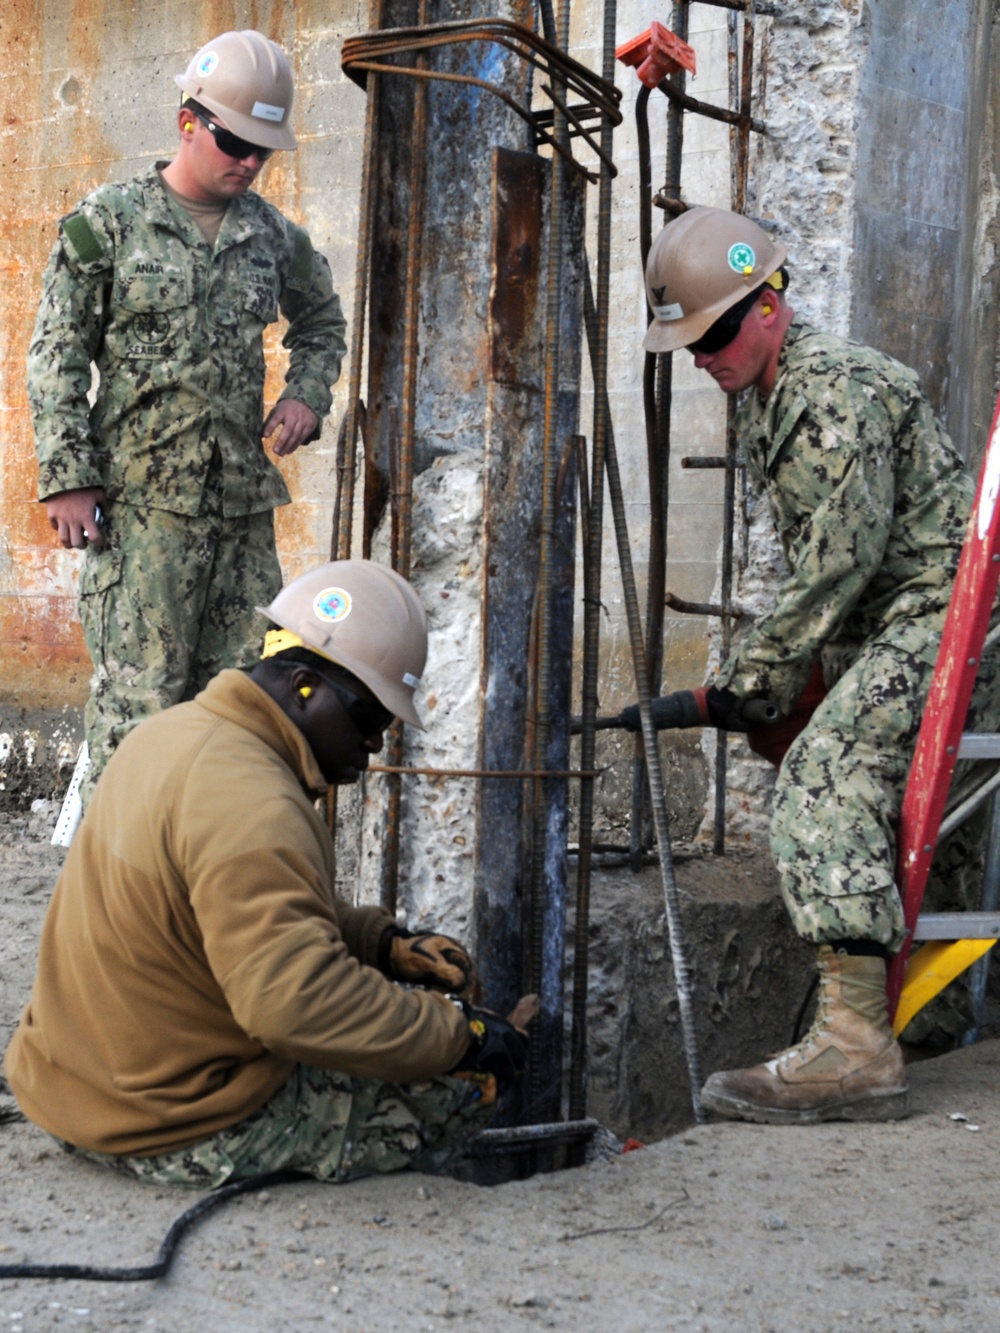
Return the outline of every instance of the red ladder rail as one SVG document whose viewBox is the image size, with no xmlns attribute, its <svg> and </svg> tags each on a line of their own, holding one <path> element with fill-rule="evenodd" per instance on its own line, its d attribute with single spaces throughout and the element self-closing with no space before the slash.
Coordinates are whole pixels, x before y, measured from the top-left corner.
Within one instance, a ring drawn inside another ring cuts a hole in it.
<svg viewBox="0 0 1000 1333">
<path fill-rule="evenodd" d="M 897 845 L 897 879 L 903 904 L 907 934 L 903 946 L 889 965 L 887 985 L 890 1019 L 894 1016 L 903 982 L 903 975 L 921 906 L 979 666 L 1000 574 L 1000 399 L 998 395 L 986 451 L 914 755 L 900 817 Z"/>
</svg>

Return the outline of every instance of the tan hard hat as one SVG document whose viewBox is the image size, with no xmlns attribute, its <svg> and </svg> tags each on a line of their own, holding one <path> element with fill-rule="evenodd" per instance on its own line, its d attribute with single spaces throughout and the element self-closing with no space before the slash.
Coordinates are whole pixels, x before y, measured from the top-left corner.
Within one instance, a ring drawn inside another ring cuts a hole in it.
<svg viewBox="0 0 1000 1333">
<path fill-rule="evenodd" d="M 282 49 L 257 30 L 224 33 L 207 43 L 195 54 L 184 74 L 175 76 L 175 81 L 186 94 L 223 119 L 227 128 L 252 144 L 271 149 L 296 149 L 296 139 L 289 126 L 294 95 L 294 82 L 290 67 Z"/>
<path fill-rule="evenodd" d="M 766 282 L 785 263 L 786 251 L 752 220 L 726 210 L 694 206 L 663 227 L 650 249 L 645 274 L 647 297 L 654 316 L 642 344 L 649 352 L 670 352 L 697 341 L 725 311 Z"/>
<path fill-rule="evenodd" d="M 391 568 L 366 560 L 352 559 L 327 563 L 287 583 L 268 608 L 256 608 L 276 624 L 300 637 L 305 646 L 339 665 L 360 679 L 387 709 L 414 726 L 425 729 L 412 701 L 428 656 L 426 616 L 412 586 Z"/>
</svg>

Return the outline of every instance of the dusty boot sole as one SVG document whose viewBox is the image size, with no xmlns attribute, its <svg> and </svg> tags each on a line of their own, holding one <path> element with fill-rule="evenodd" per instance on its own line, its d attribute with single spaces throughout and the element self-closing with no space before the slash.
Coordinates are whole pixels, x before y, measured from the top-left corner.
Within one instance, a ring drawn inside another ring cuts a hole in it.
<svg viewBox="0 0 1000 1333">
<path fill-rule="evenodd" d="M 885 1122 L 907 1118 L 910 1108 L 909 1088 L 881 1093 L 869 1093 L 857 1098 L 840 1100 L 809 1108 L 796 1109 L 764 1106 L 734 1096 L 719 1094 L 707 1089 L 703 1091 L 702 1100 L 705 1108 L 725 1118 L 760 1123 L 783 1125 L 802 1125 L 833 1121 L 852 1121 Z"/>
</svg>

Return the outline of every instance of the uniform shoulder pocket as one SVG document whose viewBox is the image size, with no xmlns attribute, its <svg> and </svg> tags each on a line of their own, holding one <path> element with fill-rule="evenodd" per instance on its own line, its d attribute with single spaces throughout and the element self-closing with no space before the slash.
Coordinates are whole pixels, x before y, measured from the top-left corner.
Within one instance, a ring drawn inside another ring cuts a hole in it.
<svg viewBox="0 0 1000 1333">
<path fill-rule="evenodd" d="M 294 224 L 289 224 L 289 231 L 292 242 L 292 255 L 287 277 L 287 285 L 291 288 L 304 292 L 310 290 L 312 284 L 314 251 L 310 237 L 304 229 Z"/>
<path fill-rule="evenodd" d="M 86 274 L 98 274 L 109 270 L 112 265 L 112 256 L 90 219 L 83 212 L 75 212 L 60 219 L 60 237 L 64 253 L 76 268 Z"/>
<path fill-rule="evenodd" d="M 243 297 L 243 307 L 264 324 L 275 322 L 278 316 L 277 291 L 274 279 L 268 280 L 261 276 L 247 283 Z"/>
</svg>

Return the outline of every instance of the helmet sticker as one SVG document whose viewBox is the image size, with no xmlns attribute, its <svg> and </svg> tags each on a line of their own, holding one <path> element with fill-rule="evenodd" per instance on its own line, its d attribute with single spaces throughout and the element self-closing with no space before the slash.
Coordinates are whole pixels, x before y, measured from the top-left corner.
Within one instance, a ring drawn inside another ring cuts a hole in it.
<svg viewBox="0 0 1000 1333">
<path fill-rule="evenodd" d="M 656 319 L 661 322 L 671 322 L 679 320 L 683 318 L 684 314 L 682 307 L 678 302 L 665 305 L 659 305 L 653 306 L 653 312 Z"/>
<path fill-rule="evenodd" d="M 404 672 L 402 679 L 403 683 L 408 686 L 415 689 L 419 687 L 421 683 L 421 679 L 413 675 L 409 672 Z"/>
<path fill-rule="evenodd" d="M 345 589 L 338 587 L 329 587 L 319 592 L 313 600 L 313 611 L 317 619 L 333 624 L 344 620 L 350 615 L 352 608 L 352 597 Z"/>
<path fill-rule="evenodd" d="M 745 242 L 732 245 L 728 252 L 728 262 L 731 269 L 743 276 L 749 276 L 753 271 L 756 265 L 756 256 L 752 247 Z"/>
<path fill-rule="evenodd" d="M 286 108 L 258 101 L 254 103 L 251 112 L 252 116 L 272 122 L 279 123 L 283 120 L 286 110 Z"/>
<path fill-rule="evenodd" d="M 199 60 L 196 67 L 196 71 L 199 76 L 206 78 L 215 72 L 219 64 L 219 57 L 215 51 L 206 51 Z"/>
</svg>

